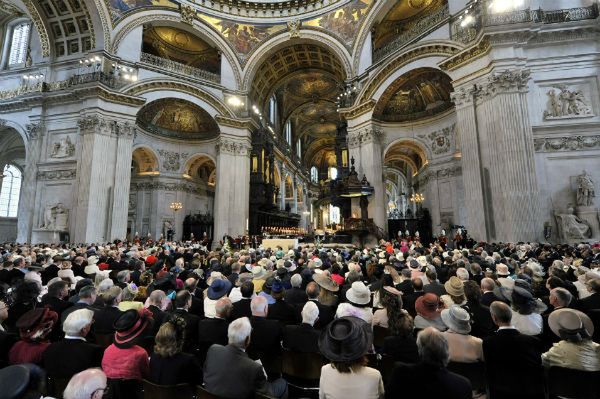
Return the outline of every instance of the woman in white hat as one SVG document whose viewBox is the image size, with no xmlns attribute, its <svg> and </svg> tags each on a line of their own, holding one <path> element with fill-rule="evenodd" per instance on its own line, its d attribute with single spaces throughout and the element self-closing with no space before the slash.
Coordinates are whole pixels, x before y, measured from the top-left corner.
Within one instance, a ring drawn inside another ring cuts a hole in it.
<svg viewBox="0 0 600 399">
<path fill-rule="evenodd" d="M 551 367 L 553 366 L 588 371 L 600 371 L 600 344 L 593 342 L 591 338 L 594 332 L 594 326 L 592 321 L 585 313 L 569 308 L 564 308 L 553 311 L 550 315 L 548 321 L 549 327 L 555 334 L 561 338 L 560 342 L 554 344 L 546 353 L 542 354 L 542 364 L 546 367 Z"/>
<path fill-rule="evenodd" d="M 350 289 L 346 292 L 346 297 L 348 302 L 342 303 L 338 306 L 336 313 L 336 318 L 351 316 L 357 317 L 370 324 L 372 323 L 373 314 L 372 309 L 369 305 L 371 301 L 371 293 L 368 287 L 361 281 L 354 281 L 352 284 Z"/>
<path fill-rule="evenodd" d="M 447 309 L 442 310 L 441 315 L 442 320 L 449 329 L 442 333 L 446 338 L 448 342 L 450 361 L 464 363 L 471 363 L 483 361 L 482 339 L 470 335 L 471 330 L 470 317 L 469 313 L 459 306 L 454 305 Z"/>
</svg>

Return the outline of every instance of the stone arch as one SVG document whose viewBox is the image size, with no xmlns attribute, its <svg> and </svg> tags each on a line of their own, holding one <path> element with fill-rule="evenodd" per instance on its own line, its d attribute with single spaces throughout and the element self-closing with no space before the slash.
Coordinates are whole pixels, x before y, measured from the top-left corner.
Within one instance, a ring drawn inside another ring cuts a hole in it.
<svg viewBox="0 0 600 399">
<path fill-rule="evenodd" d="M 217 163 L 215 158 L 211 155 L 204 153 L 195 153 L 188 158 L 185 162 L 183 172 L 185 177 L 198 181 L 199 180 L 214 188 L 216 185 L 216 168 Z"/>
<path fill-rule="evenodd" d="M 130 13 L 118 22 L 113 31 L 112 48 L 116 54 L 124 38 L 134 29 L 147 23 L 157 22 L 158 23 L 169 24 L 188 31 L 198 36 L 209 43 L 215 45 L 222 53 L 228 61 L 233 71 L 235 78 L 237 88 L 241 87 L 241 75 L 242 68 L 236 55 L 232 48 L 216 30 L 204 21 L 195 19 L 193 23 L 193 28 L 181 22 L 181 16 L 178 11 L 168 10 L 150 10 L 142 8 L 141 9 Z"/>
<path fill-rule="evenodd" d="M 287 173 L 285 175 L 285 181 L 284 179 L 285 186 L 286 200 L 288 200 L 293 199 L 294 187 L 293 179 L 292 178 L 291 174 Z"/>
<path fill-rule="evenodd" d="M 427 67 L 441 70 L 437 65 L 442 61 L 459 51 L 461 47 L 453 41 L 442 41 L 436 40 L 420 42 L 407 48 L 395 57 L 392 57 L 375 71 L 372 76 L 365 84 L 360 91 L 357 97 L 356 104 L 361 104 L 372 99 L 376 101 L 381 97 L 383 91 L 399 77 L 410 70 L 423 67 Z"/>
<path fill-rule="evenodd" d="M 416 175 L 422 168 L 428 164 L 432 156 L 426 144 L 419 139 L 415 138 L 400 138 L 387 145 L 383 152 L 383 165 L 397 163 L 403 163 L 409 166 L 412 170 L 412 175 Z"/>
<path fill-rule="evenodd" d="M 150 79 L 143 80 L 124 88 L 123 93 L 138 96 L 145 98 L 149 102 L 162 98 L 173 97 L 180 98 L 197 103 L 202 108 L 209 112 L 213 118 L 219 115 L 227 117 L 234 117 L 233 113 L 225 103 L 209 92 L 202 89 L 200 87 L 188 85 L 173 79 Z"/>
<path fill-rule="evenodd" d="M 339 41 L 324 33 L 313 30 L 304 29 L 299 32 L 301 38 L 296 38 L 290 39 L 289 32 L 285 31 L 271 38 L 254 51 L 247 61 L 243 74 L 243 81 L 241 87 L 241 91 L 249 91 L 256 74 L 262 64 L 271 56 L 282 49 L 297 44 L 314 44 L 329 51 L 337 57 L 343 67 L 346 78 L 352 76 L 351 57 L 348 51 Z"/>
<path fill-rule="evenodd" d="M 159 174 L 160 165 L 159 158 L 155 151 L 150 146 L 143 144 L 138 144 L 133 147 L 132 156 L 132 176 L 136 175 L 138 176 Z"/>
<path fill-rule="evenodd" d="M 85 0 L 88 10 L 94 10 L 97 12 L 90 12 L 92 21 L 94 24 L 96 35 L 96 48 L 103 49 L 108 52 L 112 51 L 111 35 L 112 25 L 110 14 L 105 2 L 101 0 Z M 101 38 L 101 42 L 98 40 Z"/>
</svg>

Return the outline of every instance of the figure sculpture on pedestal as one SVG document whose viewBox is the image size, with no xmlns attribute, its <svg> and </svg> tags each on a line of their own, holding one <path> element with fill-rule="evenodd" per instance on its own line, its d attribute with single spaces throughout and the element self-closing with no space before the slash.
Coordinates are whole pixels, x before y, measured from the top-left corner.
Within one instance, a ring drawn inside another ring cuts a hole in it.
<svg viewBox="0 0 600 399">
<path fill-rule="evenodd" d="M 44 213 L 44 220 L 41 228 L 48 230 L 66 231 L 68 223 L 68 210 L 63 207 L 62 203 L 55 204 L 50 204 L 46 206 Z"/>
<path fill-rule="evenodd" d="M 577 206 L 593 206 L 593 199 L 595 196 L 595 191 L 594 182 L 584 169 L 582 174 L 577 177 Z"/>
<path fill-rule="evenodd" d="M 586 239 L 591 237 L 591 227 L 586 223 L 576 216 L 573 212 L 573 208 L 569 207 L 565 213 L 556 215 L 560 224 L 561 229 L 563 238 L 568 240 L 573 239 Z"/>
</svg>

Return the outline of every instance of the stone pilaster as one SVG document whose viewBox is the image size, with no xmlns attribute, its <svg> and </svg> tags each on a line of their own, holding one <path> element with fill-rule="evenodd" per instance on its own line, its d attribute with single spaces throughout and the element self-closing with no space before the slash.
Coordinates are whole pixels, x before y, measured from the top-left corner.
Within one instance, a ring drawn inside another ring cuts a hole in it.
<svg viewBox="0 0 600 399">
<path fill-rule="evenodd" d="M 478 239 L 488 240 L 488 235 L 485 217 L 480 153 L 476 110 L 474 106 L 474 98 L 476 89 L 470 88 L 461 88 L 451 95 L 456 106 L 457 120 L 457 140 L 460 145 L 463 176 L 465 191 L 465 197 L 467 213 L 467 228 L 474 239 Z"/>
<path fill-rule="evenodd" d="M 298 213 L 298 189 L 297 187 L 298 183 L 294 177 L 293 182 L 293 203 L 292 212 L 294 213 Z"/>
<path fill-rule="evenodd" d="M 112 203 L 112 219 L 110 233 L 110 239 L 113 240 L 117 238 L 124 239 L 127 231 L 127 226 L 129 203 L 129 196 L 130 184 L 125 184 L 131 180 L 131 169 L 133 140 L 135 133 L 135 127 L 127 122 L 117 122 L 113 125 L 116 137 L 117 145 L 117 154 L 115 168 L 115 182 Z"/>
<path fill-rule="evenodd" d="M 27 150 L 27 159 L 26 166 L 24 171 L 18 211 L 17 238 L 17 242 L 31 242 L 32 235 L 36 190 L 37 172 L 38 168 L 37 163 L 40 157 L 42 142 L 42 137 L 45 129 L 42 122 L 29 123 L 26 127 L 27 140 L 26 144 Z"/>
<path fill-rule="evenodd" d="M 213 243 L 216 247 L 225 234 L 233 236 L 241 235 L 246 232 L 246 225 L 249 213 L 249 194 L 250 184 L 249 180 L 250 170 L 250 142 L 248 138 L 238 137 L 233 138 L 221 136 L 217 144 L 216 186 L 215 193 L 215 231 Z"/>
</svg>

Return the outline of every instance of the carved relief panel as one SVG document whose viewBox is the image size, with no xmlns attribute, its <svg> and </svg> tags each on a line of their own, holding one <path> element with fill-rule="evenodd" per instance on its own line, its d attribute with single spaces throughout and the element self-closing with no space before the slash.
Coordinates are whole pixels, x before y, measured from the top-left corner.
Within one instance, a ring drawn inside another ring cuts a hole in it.
<svg viewBox="0 0 600 399">
<path fill-rule="evenodd" d="M 577 78 L 575 79 L 566 79 L 559 81 L 554 81 L 536 82 L 538 87 L 537 96 L 534 100 L 538 104 L 534 104 L 534 118 L 538 120 L 540 124 L 557 123 L 579 123 L 578 119 L 584 119 L 580 122 L 591 119 L 598 116 L 598 86 L 595 78 Z"/>
</svg>

